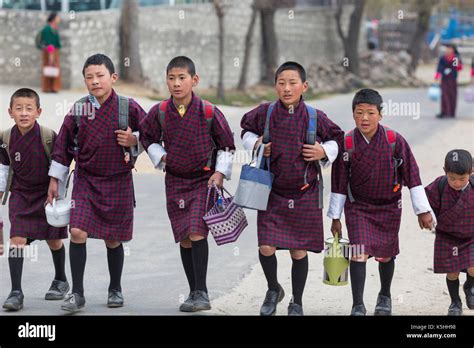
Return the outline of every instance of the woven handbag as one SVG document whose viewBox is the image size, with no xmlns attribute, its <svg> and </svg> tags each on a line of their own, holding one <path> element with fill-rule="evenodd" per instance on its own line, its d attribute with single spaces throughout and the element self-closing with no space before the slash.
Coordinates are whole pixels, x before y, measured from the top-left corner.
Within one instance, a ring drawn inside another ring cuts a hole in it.
<svg viewBox="0 0 474 348">
<path fill-rule="evenodd" d="M 233 202 L 233 198 L 225 188 L 222 189 L 229 197 L 224 197 L 224 193 L 222 193 L 214 182 L 213 186 L 208 189 L 206 204 L 206 210 L 208 208 L 211 195 L 211 191 L 214 191 L 213 198 L 213 207 L 204 215 L 203 219 L 207 225 L 217 245 L 221 245 L 234 242 L 236 241 L 242 232 L 248 225 L 248 223 L 244 212 L 242 208 L 238 206 Z"/>
</svg>

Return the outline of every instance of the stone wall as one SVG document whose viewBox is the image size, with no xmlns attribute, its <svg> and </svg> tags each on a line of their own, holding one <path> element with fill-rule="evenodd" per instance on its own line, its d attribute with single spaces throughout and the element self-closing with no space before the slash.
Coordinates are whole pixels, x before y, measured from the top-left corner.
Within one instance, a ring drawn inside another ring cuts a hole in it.
<svg viewBox="0 0 474 348">
<path fill-rule="evenodd" d="M 140 50 L 142 65 L 151 86 L 160 89 L 165 88 L 165 68 L 169 60 L 176 55 L 188 55 L 194 60 L 201 78 L 201 87 L 213 87 L 217 86 L 218 68 L 218 54 L 217 19 L 212 4 L 190 4 L 175 6 L 145 7 L 140 9 Z M 291 10 L 283 9 L 277 11 L 275 20 L 280 56 L 279 61 L 296 60 L 307 66 L 313 63 L 335 62 L 342 58 L 342 46 L 337 35 L 332 10 L 326 8 L 308 7 Z M 83 85 L 82 68 L 85 59 L 92 54 L 99 52 L 109 55 L 119 68 L 119 38 L 118 33 L 120 13 L 117 9 L 76 13 L 72 18 L 69 14 L 63 14 L 60 30 L 63 46 L 61 53 L 63 84 L 65 88 L 78 87 Z M 0 84 L 9 84 L 38 86 L 40 79 L 40 53 L 34 46 L 34 39 L 37 32 L 44 25 L 47 14 L 35 11 L 0 10 Z M 244 49 L 244 42 L 251 14 L 250 6 L 251 0 L 245 0 L 233 3 L 228 9 L 225 19 L 225 88 L 235 88 L 239 79 Z M 258 83 L 261 72 L 261 51 L 260 19 L 256 21 L 248 73 L 248 85 Z M 345 11 L 343 22 L 347 22 L 349 11 Z M 361 46 L 365 44 L 361 36 Z"/>
</svg>

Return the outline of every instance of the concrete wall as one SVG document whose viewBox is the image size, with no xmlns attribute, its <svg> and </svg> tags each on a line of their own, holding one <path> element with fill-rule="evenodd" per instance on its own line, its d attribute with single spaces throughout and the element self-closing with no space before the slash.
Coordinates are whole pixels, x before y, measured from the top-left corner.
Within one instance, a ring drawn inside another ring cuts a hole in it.
<svg viewBox="0 0 474 348">
<path fill-rule="evenodd" d="M 218 25 L 212 4 L 192 4 L 188 5 L 150 7 L 140 8 L 140 52 L 143 69 L 152 86 L 161 89 L 165 88 L 165 67 L 169 60 L 176 55 L 188 55 L 194 60 L 201 78 L 201 87 L 213 87 L 217 86 L 218 68 L 218 39 L 217 35 Z M 291 10 L 281 9 L 276 13 L 275 22 L 281 62 L 288 60 L 296 60 L 307 66 L 313 62 L 338 61 L 343 57 L 341 42 L 337 36 L 332 10 L 326 8 L 308 7 Z M 64 13 L 60 29 L 63 48 L 61 52 L 63 83 L 65 88 L 83 86 L 82 67 L 86 57 L 98 52 L 109 55 L 119 69 L 119 41 L 118 30 L 120 14 L 119 10 L 108 10 L 76 13 L 73 17 Z M 9 84 L 39 86 L 40 77 L 40 53 L 34 46 L 34 39 L 37 32 L 45 24 L 46 15 L 37 11 L 0 10 L 0 84 Z M 240 73 L 244 50 L 244 42 L 251 14 L 250 6 L 251 0 L 245 0 L 233 3 L 228 9 L 225 19 L 225 88 L 232 88 L 237 85 Z M 248 77 L 248 85 L 256 84 L 260 77 L 261 55 L 260 21 L 258 17 L 255 27 Z M 345 11 L 343 22 L 347 22 L 349 11 Z"/>
</svg>

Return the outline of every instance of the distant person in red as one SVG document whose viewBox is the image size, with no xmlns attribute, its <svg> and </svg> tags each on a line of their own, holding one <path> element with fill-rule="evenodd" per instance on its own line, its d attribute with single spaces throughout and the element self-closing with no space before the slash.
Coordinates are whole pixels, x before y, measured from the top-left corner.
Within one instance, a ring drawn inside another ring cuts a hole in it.
<svg viewBox="0 0 474 348">
<path fill-rule="evenodd" d="M 42 91 L 46 93 L 57 93 L 61 88 L 60 56 L 61 43 L 58 28 L 60 21 L 60 17 L 55 11 L 48 16 L 47 25 L 40 31 L 38 47 L 42 50 Z M 51 72 L 45 74 L 45 67 L 52 67 L 59 68 L 59 73 L 55 76 L 51 76 Z"/>
<path fill-rule="evenodd" d="M 451 44 L 448 44 L 445 54 L 440 58 L 435 76 L 435 80 L 439 80 L 441 77 L 441 113 L 435 116 L 438 118 L 454 118 L 457 100 L 457 79 L 458 73 L 462 68 L 462 61 L 455 45 Z"/>
</svg>

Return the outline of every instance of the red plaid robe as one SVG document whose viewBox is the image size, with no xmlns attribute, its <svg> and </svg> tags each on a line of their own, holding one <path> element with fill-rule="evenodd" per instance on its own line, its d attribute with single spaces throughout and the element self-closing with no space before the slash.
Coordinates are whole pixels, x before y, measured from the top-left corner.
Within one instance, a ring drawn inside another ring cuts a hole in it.
<svg viewBox="0 0 474 348">
<path fill-rule="evenodd" d="M 360 252 L 380 258 L 393 257 L 399 253 L 399 241 L 398 236 L 401 218 L 401 189 L 393 193 L 394 183 L 394 165 L 392 159 L 392 150 L 383 132 L 382 126 L 380 124 L 376 133 L 368 145 L 361 133 L 356 129 L 353 134 L 354 148 L 350 161 L 345 161 L 344 150 L 341 151 L 333 166 L 331 192 L 346 195 L 349 180 L 351 189 L 355 202 L 351 203 L 347 197 L 344 208 L 345 218 L 349 237 L 351 244 L 361 248 Z M 398 169 L 398 182 L 410 188 L 421 185 L 419 169 L 407 141 L 397 132 L 394 157 L 398 159 L 403 159 L 403 163 Z M 351 174 L 349 178 L 349 165 L 351 169 Z M 343 144 L 340 149 L 344 149 Z"/>
<path fill-rule="evenodd" d="M 164 146 L 167 152 L 166 173 L 165 180 L 168 215 L 171 223 L 175 241 L 179 242 L 185 239 L 192 233 L 207 237 L 209 231 L 202 218 L 208 210 L 205 206 L 208 188 L 207 183 L 215 169 L 215 155 L 210 171 L 203 170 L 208 160 L 212 144 L 202 108 L 201 99 L 193 93 L 191 104 L 182 118 L 172 101 L 168 103 L 165 119 L 165 130 L 163 136 Z M 221 111 L 216 108 L 211 130 L 211 133 L 218 150 L 231 151 L 235 150 L 233 135 L 227 122 Z M 140 124 L 141 133 L 140 138 L 142 144 L 146 150 L 151 144 L 159 142 L 162 130 L 159 121 L 159 109 L 157 104 L 149 111 L 148 115 Z"/>
<path fill-rule="evenodd" d="M 49 178 L 48 173 L 49 167 L 49 163 L 42 143 L 39 124 L 37 122 L 32 130 L 22 136 L 17 126 L 14 126 L 11 133 L 9 151 L 13 163 L 9 163 L 9 157 L 4 148 L 0 148 L 0 162 L 5 165 L 12 165 L 14 173 L 9 200 L 9 216 L 11 224 L 10 233 L 10 237 L 21 237 L 38 240 L 62 239 L 67 237 L 67 229 L 50 226 L 47 222 L 45 214 L 44 203 L 46 202 L 49 183 Z M 54 134 L 53 141 L 56 141 L 56 134 Z"/>
<path fill-rule="evenodd" d="M 301 192 L 301 188 L 304 184 L 304 175 L 307 163 L 303 158 L 302 151 L 308 127 L 309 117 L 302 98 L 300 102 L 291 115 L 280 101 L 276 103 L 270 120 L 270 133 L 272 145 L 270 168 L 275 177 L 269 199 L 267 210 L 258 212 L 258 240 L 259 246 L 264 245 L 274 246 L 281 249 L 307 250 L 317 252 L 324 250 L 322 214 L 322 210 L 318 208 L 319 189 L 317 179 L 317 171 L 314 164 L 310 164 L 307 179 L 310 187 Z M 252 110 L 244 115 L 241 122 L 242 136 L 248 131 L 261 136 L 264 132 L 266 114 L 270 103 L 265 103 Z M 317 109 L 317 142 L 322 142 L 334 140 L 338 143 L 342 141 L 343 131 L 335 124 L 321 111 Z"/>
<path fill-rule="evenodd" d="M 123 241 L 128 241 L 132 239 L 133 229 L 133 214 L 134 196 L 132 174 L 133 164 L 124 162 L 123 148 L 117 143 L 115 131 L 119 129 L 118 112 L 118 97 L 113 90 L 111 95 L 95 113 L 94 118 L 82 117 L 78 133 L 79 153 L 74 155 L 74 139 L 77 127 L 73 116 L 67 115 L 59 133 L 52 157 L 54 161 L 68 167 L 74 157 L 76 161 L 76 170 L 74 174 L 74 185 L 72 196 L 75 207 L 71 211 L 70 228 L 78 228 L 88 233 L 88 237 L 106 240 Z M 130 98 L 129 109 L 129 125 L 132 131 L 138 131 L 140 120 L 146 116 L 145 112 L 134 100 Z"/>
<path fill-rule="evenodd" d="M 474 267 L 474 190 L 469 184 L 464 191 L 459 191 L 452 189 L 447 182 L 440 199 L 440 194 L 438 188 L 438 184 L 442 177 L 440 177 L 425 188 L 430 204 L 437 218 L 436 234 L 434 250 L 434 273 L 451 273 L 463 271 L 470 267 Z"/>
</svg>

